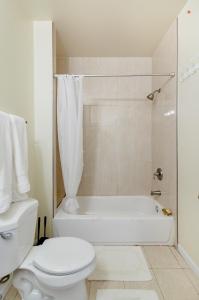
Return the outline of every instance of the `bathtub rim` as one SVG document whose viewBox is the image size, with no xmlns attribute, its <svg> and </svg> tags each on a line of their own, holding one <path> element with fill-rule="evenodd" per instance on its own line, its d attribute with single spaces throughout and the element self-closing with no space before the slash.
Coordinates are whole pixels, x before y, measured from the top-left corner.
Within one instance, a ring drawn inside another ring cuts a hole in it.
<svg viewBox="0 0 199 300">
<path fill-rule="evenodd" d="M 116 215 L 115 216 L 111 215 L 96 214 L 83 214 L 81 213 L 73 214 L 65 212 L 62 207 L 62 203 L 58 206 L 55 214 L 53 219 L 59 218 L 60 219 L 66 219 L 64 218 L 71 219 L 89 219 L 89 220 L 93 219 L 97 220 L 98 219 L 127 219 L 131 220 L 133 219 L 138 220 L 143 219 L 151 219 L 156 218 L 163 219 L 167 218 L 168 219 L 174 219 L 174 215 L 168 216 L 164 215 L 162 211 L 164 207 L 158 200 L 151 196 L 145 195 L 126 195 L 106 196 L 108 195 L 100 196 L 87 196 L 83 195 L 85 196 L 77 196 L 77 200 L 81 200 L 83 198 L 89 198 L 90 200 L 98 198 L 107 198 L 112 199 L 116 198 L 118 199 L 123 197 L 127 199 L 129 199 L 133 197 L 142 198 L 146 198 L 150 200 L 152 200 L 153 203 L 159 207 L 159 211 L 158 213 L 153 215 L 149 214 L 144 215 L 142 216 Z"/>
</svg>

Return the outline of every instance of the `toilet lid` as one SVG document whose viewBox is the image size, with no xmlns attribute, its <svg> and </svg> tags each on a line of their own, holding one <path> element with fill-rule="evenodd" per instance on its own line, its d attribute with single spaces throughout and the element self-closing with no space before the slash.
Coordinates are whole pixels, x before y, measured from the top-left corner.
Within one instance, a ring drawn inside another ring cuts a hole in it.
<svg viewBox="0 0 199 300">
<path fill-rule="evenodd" d="M 78 238 L 68 237 L 58 237 L 56 238 L 51 238 L 45 241 L 43 245 L 39 247 L 39 248 L 34 258 L 33 262 L 36 267 L 41 270 L 49 274 L 56 275 L 65 275 L 69 274 L 74 273 L 84 268 L 90 264 L 94 260 L 95 256 L 95 252 L 93 246 L 89 243 L 83 240 Z"/>
</svg>

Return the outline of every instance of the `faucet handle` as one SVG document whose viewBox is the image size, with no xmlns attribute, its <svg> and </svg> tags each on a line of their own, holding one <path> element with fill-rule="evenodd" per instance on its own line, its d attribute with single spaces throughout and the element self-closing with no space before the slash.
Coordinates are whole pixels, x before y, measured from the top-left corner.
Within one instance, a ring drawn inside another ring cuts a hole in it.
<svg viewBox="0 0 199 300">
<path fill-rule="evenodd" d="M 153 178 L 154 180 L 156 176 L 157 178 L 157 179 L 161 181 L 163 178 L 163 172 L 161 168 L 157 168 L 156 172 L 153 174 Z"/>
</svg>

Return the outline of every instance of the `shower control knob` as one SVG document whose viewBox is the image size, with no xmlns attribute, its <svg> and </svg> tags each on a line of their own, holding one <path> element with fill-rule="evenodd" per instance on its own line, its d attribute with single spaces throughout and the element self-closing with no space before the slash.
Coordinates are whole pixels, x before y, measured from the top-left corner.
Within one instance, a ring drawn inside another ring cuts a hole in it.
<svg viewBox="0 0 199 300">
<path fill-rule="evenodd" d="M 163 178 L 163 172 L 161 168 L 157 168 L 156 172 L 153 174 L 154 180 L 156 176 L 157 178 L 157 179 L 161 181 Z"/>
</svg>

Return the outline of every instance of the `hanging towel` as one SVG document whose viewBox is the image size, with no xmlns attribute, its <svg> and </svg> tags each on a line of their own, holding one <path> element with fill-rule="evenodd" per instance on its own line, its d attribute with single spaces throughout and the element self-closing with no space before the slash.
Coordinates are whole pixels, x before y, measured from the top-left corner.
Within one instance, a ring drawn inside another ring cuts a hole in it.
<svg viewBox="0 0 199 300">
<path fill-rule="evenodd" d="M 28 176 L 28 166 L 27 143 L 27 137 L 25 120 L 17 116 L 11 115 L 0 111 L 0 214 L 6 212 L 9 208 L 11 203 L 16 201 L 23 200 L 27 200 L 28 198 L 27 192 L 31 191 Z"/>
<path fill-rule="evenodd" d="M 12 143 L 12 139 L 11 124 L 9 115 L 5 113 L 1 112 L 0 113 L 0 213 L 3 213 L 9 209 L 10 204 L 12 201 L 12 188 L 13 168 L 13 160 Z"/>
<path fill-rule="evenodd" d="M 27 141 L 27 137 L 26 124 L 24 119 L 20 117 L 14 115 L 10 115 L 11 125 L 12 136 L 13 148 L 13 190 L 14 194 L 13 197 L 13 201 L 22 200 L 24 200 L 24 195 L 26 199 L 26 193 L 30 191 L 30 185 L 28 175 L 28 164 Z"/>
</svg>

